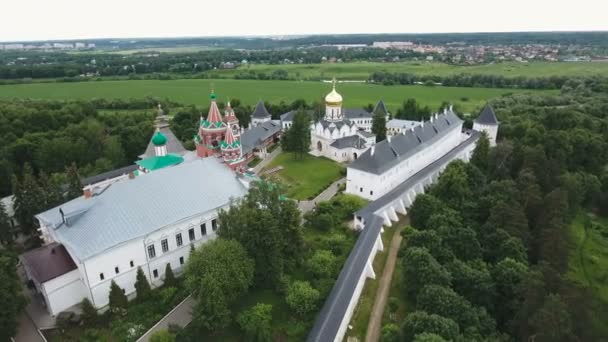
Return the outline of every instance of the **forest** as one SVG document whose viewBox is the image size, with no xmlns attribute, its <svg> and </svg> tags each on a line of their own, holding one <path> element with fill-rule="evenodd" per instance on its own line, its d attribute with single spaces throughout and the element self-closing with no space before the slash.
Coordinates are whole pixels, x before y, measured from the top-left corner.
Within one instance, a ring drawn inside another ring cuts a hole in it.
<svg viewBox="0 0 608 342">
<path fill-rule="evenodd" d="M 608 216 L 608 148 L 607 84 L 590 80 L 586 82 L 568 82 L 562 89 L 562 95 L 542 98 L 524 95 L 504 97 L 493 101 L 501 124 L 499 142 L 495 148 L 490 148 L 487 137 L 481 138 L 470 163 L 453 162 L 427 193 L 418 197 L 409 212 L 411 226 L 404 231 L 405 242 L 400 251 L 403 295 L 410 309 L 401 322 L 388 323 L 383 328 L 381 341 L 598 341 L 608 338 L 608 330 L 602 317 L 608 317 L 608 303 L 601 293 L 606 286 L 605 277 L 592 287 L 590 280 L 582 282 L 573 278 L 573 266 L 579 254 L 572 252 L 576 244 L 569 228 L 576 215 L 586 217 L 586 228 L 602 230 L 601 235 L 608 236 L 608 227 L 589 224 L 594 217 Z M 587 258 L 592 263 L 603 262 Z"/>
</svg>

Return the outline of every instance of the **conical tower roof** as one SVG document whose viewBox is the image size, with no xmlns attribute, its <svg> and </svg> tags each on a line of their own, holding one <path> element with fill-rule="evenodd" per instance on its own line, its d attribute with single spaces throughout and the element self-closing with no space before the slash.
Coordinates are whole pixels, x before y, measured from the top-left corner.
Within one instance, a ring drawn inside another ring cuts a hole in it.
<svg viewBox="0 0 608 342">
<path fill-rule="evenodd" d="M 224 140 L 222 143 L 222 147 L 223 149 L 230 148 L 234 148 L 239 146 L 241 142 L 237 139 L 233 133 L 232 128 L 231 130 L 230 128 L 226 130 L 226 134 L 225 135 Z"/>
<path fill-rule="evenodd" d="M 235 113 L 231 106 L 230 102 L 228 102 L 225 109 L 224 121 L 228 123 L 231 122 L 238 121 L 238 118 L 237 118 Z"/>
<path fill-rule="evenodd" d="M 210 105 L 208 114 L 206 119 L 201 121 L 201 126 L 204 128 L 220 128 L 225 125 L 222 121 L 222 117 L 216 102 L 216 95 L 212 92 L 210 96 L 211 100 L 211 104 Z"/>
<path fill-rule="evenodd" d="M 379 112 L 385 115 L 389 114 L 388 113 L 388 111 L 382 99 L 381 101 L 380 99 L 374 108 L 373 113 L 377 113 Z"/>
<path fill-rule="evenodd" d="M 498 121 L 497 119 L 494 111 L 490 104 L 486 104 L 482 110 L 481 111 L 479 115 L 475 120 L 476 123 L 484 125 L 498 125 Z"/>
<path fill-rule="evenodd" d="M 271 115 L 266 108 L 263 101 L 260 100 L 257 104 L 255 109 L 253 113 L 252 112 L 252 117 L 263 118 L 270 117 Z"/>
</svg>

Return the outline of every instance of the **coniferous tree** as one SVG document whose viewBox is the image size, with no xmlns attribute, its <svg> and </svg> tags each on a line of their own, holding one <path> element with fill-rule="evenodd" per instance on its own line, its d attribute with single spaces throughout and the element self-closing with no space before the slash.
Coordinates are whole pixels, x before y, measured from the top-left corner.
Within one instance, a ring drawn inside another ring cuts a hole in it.
<svg viewBox="0 0 608 342">
<path fill-rule="evenodd" d="M 165 270 L 165 273 L 164 286 L 169 287 L 174 287 L 178 284 L 171 267 L 170 264 L 171 263 L 167 263 Z"/>
<path fill-rule="evenodd" d="M 90 325 L 96 323 L 98 319 L 98 313 L 96 309 L 88 298 L 84 298 L 81 303 L 82 315 L 83 318 L 85 322 L 86 323 Z"/>
<path fill-rule="evenodd" d="M 0 242 L 8 245 L 13 242 L 13 231 L 10 219 L 2 202 L 0 202 Z"/>
<path fill-rule="evenodd" d="M 24 308 L 26 304 L 26 300 L 22 293 L 20 284 L 16 269 L 17 259 L 4 250 L 0 250 L 0 303 L 3 303 L 0 306 L 0 340 L 4 341 L 8 341 L 15 335 L 17 331 L 19 314 Z"/>
<path fill-rule="evenodd" d="M 139 300 L 143 300 L 148 299 L 151 293 L 151 288 L 142 268 L 138 267 L 136 275 L 136 281 L 134 285 L 135 289 L 136 289 L 137 299 Z"/>
<path fill-rule="evenodd" d="M 474 165 L 478 167 L 481 171 L 485 173 L 488 168 L 489 155 L 490 149 L 490 144 L 488 136 L 485 131 L 480 133 L 481 135 L 478 140 L 472 156 L 470 162 Z"/>
<path fill-rule="evenodd" d="M 56 178 L 48 177 L 45 172 L 41 171 L 38 178 L 40 186 L 42 190 L 44 198 L 44 208 L 50 208 L 54 207 L 58 205 L 63 201 L 63 197 L 61 193 L 60 186 L 56 180 Z"/>
<path fill-rule="evenodd" d="M 68 181 L 68 189 L 66 197 L 67 201 L 68 200 L 81 196 L 83 192 L 83 186 L 79 174 L 78 169 L 75 163 L 73 163 L 68 167 L 66 167 L 66 174 Z"/>
<path fill-rule="evenodd" d="M 376 135 L 376 142 L 379 142 L 386 139 L 386 118 L 385 114 L 380 111 L 378 111 L 373 114 L 372 131 L 372 133 Z"/>
<path fill-rule="evenodd" d="M 283 134 L 282 147 L 285 151 L 293 153 L 295 158 L 302 158 L 304 154 L 308 152 L 310 148 L 310 116 L 302 109 L 300 109 L 294 114 L 292 126 Z"/>
<path fill-rule="evenodd" d="M 128 300 L 122 289 L 112 280 L 111 283 L 109 297 L 109 305 L 111 313 L 120 314 L 124 314 L 127 308 Z"/>
<path fill-rule="evenodd" d="M 13 189 L 14 199 L 14 208 L 15 216 L 23 232 L 30 236 L 36 236 L 36 224 L 34 216 L 40 212 L 45 208 L 44 197 L 43 192 L 36 179 L 30 166 L 27 163 L 24 167 L 23 176 L 20 182 L 15 176 L 13 180 L 14 191 Z"/>
</svg>

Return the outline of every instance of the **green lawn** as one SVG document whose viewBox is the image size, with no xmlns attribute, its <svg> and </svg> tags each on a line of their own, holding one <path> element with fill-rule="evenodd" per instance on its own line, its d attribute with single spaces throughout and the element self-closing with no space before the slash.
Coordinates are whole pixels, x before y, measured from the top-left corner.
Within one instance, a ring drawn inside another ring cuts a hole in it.
<svg viewBox="0 0 608 342">
<path fill-rule="evenodd" d="M 246 104 L 253 105 L 261 99 L 272 103 L 289 102 L 300 98 L 305 100 L 322 102 L 324 97 L 331 89 L 330 85 L 322 82 L 238 80 L 230 79 L 182 79 L 165 81 L 159 80 L 98 81 L 70 83 L 37 83 L 0 86 L 0 98 L 62 99 L 121 98 L 138 98 L 151 97 L 166 98 L 180 103 L 207 106 L 209 102 L 209 91 L 214 88 L 220 101 L 237 98 Z M 406 98 L 414 98 L 423 105 L 427 105 L 436 110 L 444 100 L 451 102 L 463 111 L 478 111 L 486 101 L 504 94 L 525 92 L 534 93 L 557 93 L 557 91 L 542 91 L 506 89 L 451 87 L 406 86 L 402 85 L 388 86 L 361 83 L 339 84 L 338 91 L 344 96 L 344 106 L 354 108 L 376 103 L 380 99 L 384 100 L 390 112 L 396 111 Z"/>
<path fill-rule="evenodd" d="M 588 288 L 593 296 L 594 300 L 590 308 L 593 324 L 598 335 L 604 336 L 608 336 L 608 327 L 604 319 L 608 316 L 608 219 L 598 217 L 592 214 L 580 212 L 570 226 L 570 230 L 572 246 L 569 258 L 569 269 L 567 273 L 567 277 L 584 287 Z M 586 229 L 585 224 L 587 214 L 590 218 L 591 226 Z"/>
<path fill-rule="evenodd" d="M 314 197 L 329 185 L 340 178 L 343 166 L 335 162 L 325 158 L 320 158 L 305 154 L 302 159 L 295 159 L 292 154 L 283 152 L 276 157 L 266 168 L 267 170 L 281 165 L 284 169 L 269 176 L 272 178 L 276 178 L 287 186 L 287 196 L 298 200 L 305 200 Z"/>
<path fill-rule="evenodd" d="M 467 74 L 500 75 L 507 77 L 515 77 L 586 76 L 601 75 L 608 76 L 608 63 L 598 62 L 532 62 L 528 63 L 510 62 L 465 66 L 450 65 L 438 62 L 413 61 L 405 62 L 360 62 L 338 63 L 269 65 L 265 64 L 244 65 L 234 70 L 223 70 L 215 71 L 211 73 L 223 76 L 231 76 L 237 73 L 250 70 L 270 74 L 275 70 L 279 69 L 287 71 L 291 79 L 313 79 L 338 77 L 338 79 L 353 80 L 366 80 L 372 72 L 383 71 L 394 73 L 411 73 L 419 75 L 433 75 L 446 76 L 466 73 Z"/>
</svg>

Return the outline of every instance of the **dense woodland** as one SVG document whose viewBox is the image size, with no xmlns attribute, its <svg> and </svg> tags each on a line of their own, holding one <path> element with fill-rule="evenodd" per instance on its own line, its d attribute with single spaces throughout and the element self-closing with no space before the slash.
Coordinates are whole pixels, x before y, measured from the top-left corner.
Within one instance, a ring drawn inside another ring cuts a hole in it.
<svg viewBox="0 0 608 342">
<path fill-rule="evenodd" d="M 471 163 L 456 162 L 451 164 L 426 194 L 418 197 L 410 211 L 412 228 L 407 229 L 402 250 L 403 290 L 410 309 L 402 324 L 401 334 L 396 324 L 387 324 L 383 331 L 383 341 L 480 341 L 484 340 L 593 341 L 607 339 L 604 323 L 596 317 L 608 317 L 608 305 L 584 284 L 571 281 L 567 275 L 572 243 L 568 227 L 577 212 L 585 211 L 608 216 L 608 115 L 606 84 L 588 83 L 566 85 L 559 97 L 510 96 L 493 101 L 501 121 L 500 144 L 491 150 L 485 135 L 475 151 Z"/>
</svg>

